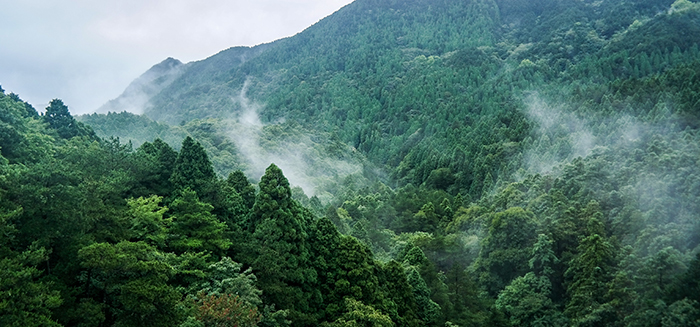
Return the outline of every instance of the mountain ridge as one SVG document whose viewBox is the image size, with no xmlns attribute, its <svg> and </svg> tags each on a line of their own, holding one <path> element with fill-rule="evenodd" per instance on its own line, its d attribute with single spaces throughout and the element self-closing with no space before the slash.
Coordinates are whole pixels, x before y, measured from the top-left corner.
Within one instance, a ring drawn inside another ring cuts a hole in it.
<svg viewBox="0 0 700 327">
<path fill-rule="evenodd" d="M 102 113 L 128 111 L 133 113 L 140 114 L 144 112 L 146 106 L 152 97 L 169 85 L 182 74 L 186 65 L 174 58 L 169 57 L 161 62 L 153 66 L 129 84 L 125 90 L 116 98 L 109 101 L 96 110 L 97 113 Z"/>
</svg>

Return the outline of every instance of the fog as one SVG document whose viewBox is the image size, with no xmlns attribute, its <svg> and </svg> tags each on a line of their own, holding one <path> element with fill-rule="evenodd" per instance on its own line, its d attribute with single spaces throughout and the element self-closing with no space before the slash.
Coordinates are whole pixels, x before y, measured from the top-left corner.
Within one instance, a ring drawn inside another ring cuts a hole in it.
<svg viewBox="0 0 700 327">
<path fill-rule="evenodd" d="M 273 163 L 280 167 L 292 186 L 300 186 L 307 196 L 317 196 L 322 200 L 329 200 L 333 193 L 346 178 L 355 175 L 361 175 L 363 171 L 362 159 L 358 153 L 345 144 L 342 152 L 347 154 L 330 153 L 327 149 L 328 140 L 324 139 L 324 135 L 318 135 L 302 131 L 300 127 L 287 125 L 282 121 L 272 124 L 262 124 L 259 114 L 262 107 L 259 103 L 251 101 L 246 95 L 249 84 L 247 80 L 238 94 L 232 98 L 241 108 L 229 125 L 228 135 L 234 141 L 246 167 L 245 172 L 248 177 L 253 180 L 259 180 L 269 165 Z"/>
<path fill-rule="evenodd" d="M 700 204 L 695 196 L 700 188 L 700 160 L 700 148 L 692 131 L 682 130 L 677 126 L 678 118 L 672 114 L 671 103 L 659 102 L 644 116 L 636 118 L 624 113 L 612 114 L 594 113 L 595 117 L 584 117 L 573 111 L 574 106 L 549 101 L 537 93 L 531 93 L 523 101 L 527 115 L 535 124 L 532 139 L 526 146 L 522 164 L 525 171 L 559 177 L 566 164 L 579 157 L 586 158 L 586 176 L 578 176 L 600 185 L 600 189 L 588 190 L 600 194 L 603 207 L 615 208 L 609 212 L 608 219 L 623 245 L 631 245 L 640 257 L 656 254 L 669 245 L 690 257 L 699 250 L 696 234 L 698 229 L 697 214 L 700 210 Z M 626 104 L 631 107 L 639 104 Z"/>
<path fill-rule="evenodd" d="M 531 148 L 524 153 L 524 168 L 529 171 L 542 174 L 551 173 L 552 169 L 562 163 L 567 162 L 577 157 L 587 157 L 597 144 L 597 138 L 584 121 L 566 110 L 563 106 L 553 105 L 541 98 L 538 93 L 532 93 L 524 99 L 527 116 L 537 124 L 536 137 Z"/>
<path fill-rule="evenodd" d="M 96 110 L 97 113 L 118 112 L 127 111 L 136 114 L 143 114 L 146 110 L 149 100 L 159 92 L 169 85 L 183 73 L 186 65 L 184 65 L 178 60 L 172 58 L 168 58 L 160 63 L 155 65 L 136 79 L 132 81 L 122 94 L 118 97 L 106 103 Z"/>
<path fill-rule="evenodd" d="M 137 76 L 154 64 L 168 57 L 174 57 L 186 62 L 203 59 L 221 50 L 234 46 L 251 46 L 294 35 L 351 2 L 351 0 L 297 0 L 291 1 L 269 0 L 252 1 L 228 0 L 193 1 L 189 0 L 57 1 L 34 0 L 30 1 L 1 1 L 3 14 L 0 20 L 0 63 L 0 85 L 9 92 L 14 92 L 40 110 L 44 109 L 51 99 L 62 98 L 73 114 L 90 113 L 109 100 L 115 98 Z"/>
</svg>

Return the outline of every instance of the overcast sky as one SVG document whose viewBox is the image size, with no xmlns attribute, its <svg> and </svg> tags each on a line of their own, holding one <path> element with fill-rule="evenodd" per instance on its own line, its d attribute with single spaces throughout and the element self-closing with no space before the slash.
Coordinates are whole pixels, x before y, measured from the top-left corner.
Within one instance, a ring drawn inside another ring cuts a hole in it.
<svg viewBox="0 0 700 327">
<path fill-rule="evenodd" d="M 72 114 L 92 112 L 107 101 L 119 95 L 129 83 L 153 65 L 170 56 L 185 62 L 203 59 L 229 47 L 242 45 L 251 46 L 294 35 L 341 8 L 353 0 L 79 0 L 63 1 L 57 0 L 0 0 L 0 84 L 6 93 L 13 92 L 32 104 L 38 110 L 43 110 L 52 98 L 61 98 L 69 107 Z"/>
</svg>

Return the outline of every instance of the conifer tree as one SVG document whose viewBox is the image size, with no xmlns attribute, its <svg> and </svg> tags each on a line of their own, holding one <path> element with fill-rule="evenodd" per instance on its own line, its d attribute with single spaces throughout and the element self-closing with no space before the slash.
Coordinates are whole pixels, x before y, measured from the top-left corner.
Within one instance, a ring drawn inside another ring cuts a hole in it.
<svg viewBox="0 0 700 327">
<path fill-rule="evenodd" d="M 578 253 L 571 261 L 565 275 L 570 281 L 567 288 L 569 299 L 565 309 L 566 315 L 571 318 L 574 326 L 596 324 L 605 324 L 610 322 L 605 319 L 613 314 L 606 312 L 605 297 L 608 290 L 607 285 L 612 277 L 612 267 L 614 256 L 614 247 L 603 237 L 597 234 L 593 234 L 581 240 L 578 249 Z"/>
<path fill-rule="evenodd" d="M 70 113 L 67 106 L 59 99 L 54 99 L 49 104 L 43 116 L 43 120 L 47 123 L 50 128 L 55 130 L 61 138 L 68 139 L 77 136 L 90 136 L 95 137 L 94 133 L 92 129 L 75 120 L 73 116 Z"/>
<path fill-rule="evenodd" d="M 252 235 L 252 241 L 255 246 L 256 256 L 252 265 L 267 303 L 272 303 L 281 309 L 291 309 L 290 317 L 297 325 L 311 318 L 308 314 L 312 309 L 310 302 L 313 286 L 316 282 L 316 271 L 310 266 L 311 253 L 308 243 L 308 229 L 311 225 L 312 220 L 308 211 L 299 207 L 291 197 L 291 192 L 288 181 L 279 168 L 272 163 L 266 170 L 259 183 L 260 191 L 256 198 L 248 228 Z"/>
<path fill-rule="evenodd" d="M 232 186 L 241 197 L 244 201 L 247 208 L 251 209 L 255 202 L 255 189 L 248 180 L 242 171 L 237 170 L 231 173 L 230 173 L 226 181 L 228 185 Z"/>
<path fill-rule="evenodd" d="M 217 256 L 221 257 L 231 245 L 231 241 L 225 238 L 226 224 L 218 220 L 211 212 L 213 208 L 210 204 L 201 202 L 194 191 L 186 187 L 173 202 L 170 207 L 172 210 L 172 225 L 169 231 L 170 236 L 169 245 L 176 253 L 193 252 L 205 252 L 213 254 Z"/>
<path fill-rule="evenodd" d="M 182 147 L 176 159 L 172 175 L 170 179 L 175 189 L 181 190 L 187 188 L 189 188 L 196 192 L 199 196 L 203 197 L 212 190 L 212 184 L 216 181 L 216 176 L 211 163 L 206 152 L 199 142 L 194 141 L 189 135 L 183 140 Z"/>
</svg>

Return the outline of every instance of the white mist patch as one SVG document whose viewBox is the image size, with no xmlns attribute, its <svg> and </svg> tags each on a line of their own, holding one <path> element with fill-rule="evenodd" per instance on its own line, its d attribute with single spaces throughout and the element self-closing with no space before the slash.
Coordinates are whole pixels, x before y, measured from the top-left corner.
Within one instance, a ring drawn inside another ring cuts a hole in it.
<svg viewBox="0 0 700 327">
<path fill-rule="evenodd" d="M 241 108 L 238 119 L 241 124 L 248 126 L 262 127 L 263 125 L 258 115 L 259 105 L 252 103 L 246 96 L 247 90 L 249 86 L 249 80 L 246 80 L 238 96 L 235 100 L 240 104 Z"/>
<path fill-rule="evenodd" d="M 659 126 L 655 127 L 641 122 L 637 119 L 628 115 L 623 115 L 614 120 L 603 120 L 595 118 L 589 121 L 570 112 L 562 105 L 552 105 L 541 98 L 536 92 L 525 98 L 526 113 L 537 125 L 536 134 L 534 140 L 523 156 L 523 165 L 526 170 L 534 173 L 545 174 L 551 173 L 557 167 L 578 157 L 584 158 L 592 154 L 596 148 L 601 149 L 619 149 L 640 146 L 640 142 L 649 137 L 650 133 L 659 133 L 664 129 Z"/>
<path fill-rule="evenodd" d="M 236 119 L 230 123 L 229 136 L 235 143 L 242 158 L 246 164 L 245 174 L 250 178 L 258 181 L 264 173 L 266 168 L 273 163 L 279 167 L 292 185 L 301 187 L 308 196 L 315 195 L 322 199 L 329 199 L 331 195 L 328 189 L 341 182 L 350 175 L 362 173 L 363 167 L 359 160 L 354 160 L 347 158 L 338 158 L 327 152 L 321 144 L 318 136 L 300 132 L 295 128 L 278 124 L 262 124 L 259 115 L 260 105 L 251 101 L 246 96 L 249 83 L 246 81 L 239 94 L 232 99 L 240 105 L 240 110 L 237 114 Z"/>
<path fill-rule="evenodd" d="M 114 99 L 109 101 L 96 110 L 97 113 L 118 112 L 126 111 L 136 114 L 143 114 L 148 107 L 150 99 L 166 87 L 173 83 L 184 71 L 185 64 L 176 59 L 168 58 L 160 63 L 155 65 L 136 79 L 132 81 L 120 96 Z"/>
<path fill-rule="evenodd" d="M 525 99 L 527 114 L 539 127 L 537 133 L 538 137 L 532 148 L 524 154 L 524 160 L 525 168 L 536 173 L 550 173 L 553 168 L 564 162 L 569 161 L 577 157 L 585 157 L 591 154 L 596 145 L 596 138 L 593 132 L 589 129 L 584 121 L 560 107 L 548 104 L 534 92 Z"/>
</svg>

